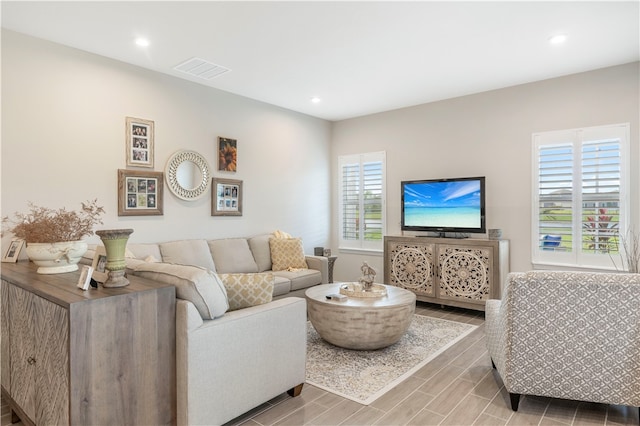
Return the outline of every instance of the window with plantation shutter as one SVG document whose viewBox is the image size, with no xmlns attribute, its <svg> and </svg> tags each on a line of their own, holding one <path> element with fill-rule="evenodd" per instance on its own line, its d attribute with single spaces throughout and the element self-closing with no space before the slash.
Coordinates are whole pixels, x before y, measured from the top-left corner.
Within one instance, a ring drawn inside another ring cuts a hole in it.
<svg viewBox="0 0 640 426">
<path fill-rule="evenodd" d="M 339 225 L 340 234 L 339 239 L 339 245 L 341 249 L 354 249 L 383 251 L 383 236 L 385 232 L 385 152 L 377 152 L 344 156 L 339 157 L 339 198 L 340 202 L 339 211 L 340 216 Z"/>
<path fill-rule="evenodd" d="M 616 260 L 620 259 L 620 235 L 625 235 L 627 228 L 628 206 L 629 124 L 620 124 L 534 134 L 533 181 L 532 255 L 534 264 L 541 264 L 596 268 L 614 268 Z"/>
</svg>

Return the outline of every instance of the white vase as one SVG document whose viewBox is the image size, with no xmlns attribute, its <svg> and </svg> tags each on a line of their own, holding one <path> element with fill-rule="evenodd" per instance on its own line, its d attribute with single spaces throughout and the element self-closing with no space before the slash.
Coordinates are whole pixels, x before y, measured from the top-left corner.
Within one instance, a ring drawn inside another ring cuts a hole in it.
<svg viewBox="0 0 640 426">
<path fill-rule="evenodd" d="M 30 260 L 34 262 L 39 267 L 37 272 L 41 274 L 53 274 L 71 272 L 78 270 L 77 264 L 88 249 L 86 241 L 71 241 L 69 242 L 47 243 L 27 243 L 26 252 Z"/>
</svg>

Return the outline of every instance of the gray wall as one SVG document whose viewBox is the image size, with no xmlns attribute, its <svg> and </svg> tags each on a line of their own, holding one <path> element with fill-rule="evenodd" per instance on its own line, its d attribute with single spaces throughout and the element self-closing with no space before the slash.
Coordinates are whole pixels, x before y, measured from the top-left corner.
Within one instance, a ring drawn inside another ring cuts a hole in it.
<svg viewBox="0 0 640 426">
<path fill-rule="evenodd" d="M 2 91 L 1 208 L 3 216 L 26 208 L 27 200 L 51 207 L 76 208 L 81 201 L 97 197 L 107 210 L 103 228 L 130 227 L 136 229 L 130 241 L 149 242 L 186 238 L 243 236 L 280 229 L 302 237 L 308 254 L 317 246 L 330 247 L 339 257 L 334 276 L 337 280 L 356 280 L 361 262 L 366 259 L 383 277 L 382 256 L 339 252 L 337 245 L 337 159 L 338 155 L 385 150 L 387 154 L 387 193 L 388 235 L 400 235 L 400 180 L 479 175 L 487 176 L 487 227 L 503 229 L 504 237 L 511 240 L 511 270 L 530 270 L 531 133 L 535 132 L 625 122 L 631 122 L 632 165 L 638 165 L 639 63 L 634 63 L 332 123 L 70 48 L 2 30 Z M 193 149 L 207 157 L 216 177 L 242 179 L 244 184 L 244 215 L 240 217 L 210 217 L 210 196 L 195 202 L 180 201 L 165 189 L 164 216 L 117 217 L 117 169 L 126 168 L 124 123 L 126 115 L 154 120 L 156 144 L 155 171 L 162 171 L 169 156 L 179 149 Z M 215 171 L 217 136 L 237 138 L 239 146 L 238 173 Z M 632 167 L 632 219 L 639 226 L 638 169 Z"/>
<path fill-rule="evenodd" d="M 1 185 L 2 215 L 25 210 L 28 201 L 54 208 L 78 208 L 83 200 L 97 198 L 107 211 L 103 228 L 134 228 L 130 242 L 152 242 L 188 238 L 246 236 L 280 229 L 303 238 L 307 252 L 312 253 L 314 246 L 328 245 L 330 220 L 330 123 L 325 121 L 77 50 L 8 31 L 2 31 L 2 180 Z M 117 170 L 126 168 L 125 143 L 125 119 L 126 115 L 155 121 L 155 171 L 163 171 L 168 158 L 179 149 L 197 150 L 207 159 L 215 176 L 242 180 L 244 187 L 243 217 L 211 217 L 210 195 L 192 203 L 178 199 L 165 188 L 163 216 L 117 217 Z M 235 138 L 238 142 L 238 173 L 217 172 L 217 136 Z M 89 242 L 99 242 L 94 236 Z"/>
<path fill-rule="evenodd" d="M 638 173 L 639 85 L 639 62 L 624 65 L 406 108 L 334 123 L 332 141 L 332 177 L 336 176 L 338 155 L 387 150 L 387 235 L 400 235 L 400 180 L 470 176 L 486 176 L 487 214 L 487 228 L 502 228 L 504 238 L 511 240 L 511 270 L 524 271 L 532 268 L 530 254 L 532 133 L 626 122 L 631 122 L 631 143 L 632 221 L 637 227 L 639 223 Z M 358 278 L 361 261 L 366 260 L 383 274 L 382 257 L 337 252 L 337 211 L 332 218 L 333 251 L 339 255 L 335 273 L 339 279 L 352 280 Z M 337 204 L 337 184 L 334 178 L 333 202 Z"/>
</svg>

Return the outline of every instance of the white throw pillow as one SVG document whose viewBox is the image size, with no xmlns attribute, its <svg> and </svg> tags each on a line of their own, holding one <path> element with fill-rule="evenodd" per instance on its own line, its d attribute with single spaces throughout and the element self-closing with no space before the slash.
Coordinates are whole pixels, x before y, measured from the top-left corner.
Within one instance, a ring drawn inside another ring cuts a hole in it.
<svg viewBox="0 0 640 426">
<path fill-rule="evenodd" d="M 135 266 L 134 275 L 148 279 L 174 285 L 176 289 L 176 296 L 181 299 L 187 300 L 193 303 L 203 319 L 212 319 L 222 316 L 229 308 L 225 286 L 215 273 L 207 269 L 195 266 L 170 264 L 166 263 L 141 262 Z"/>
</svg>

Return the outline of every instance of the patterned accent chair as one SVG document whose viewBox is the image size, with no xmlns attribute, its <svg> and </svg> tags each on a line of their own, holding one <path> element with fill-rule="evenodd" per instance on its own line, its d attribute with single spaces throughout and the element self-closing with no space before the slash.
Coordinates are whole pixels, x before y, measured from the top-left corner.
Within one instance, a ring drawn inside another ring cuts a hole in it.
<svg viewBox="0 0 640 426">
<path fill-rule="evenodd" d="M 533 271 L 509 274 L 506 292 L 501 300 L 487 300 L 485 330 L 488 350 L 493 363 L 510 395 L 512 410 L 517 411 L 521 394 L 640 407 L 640 274 Z"/>
</svg>

